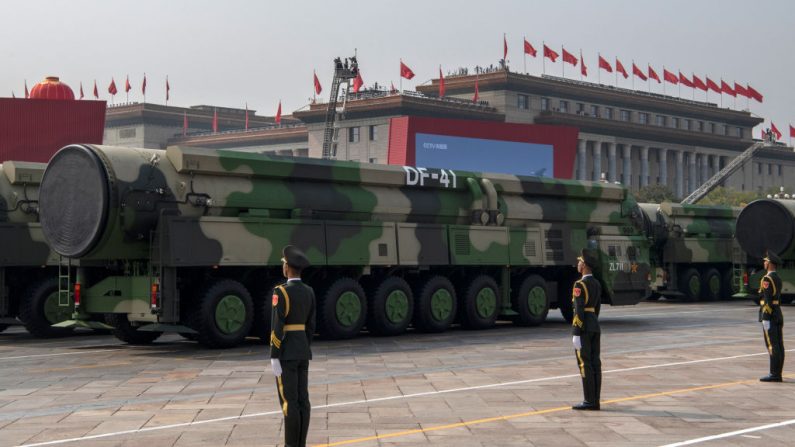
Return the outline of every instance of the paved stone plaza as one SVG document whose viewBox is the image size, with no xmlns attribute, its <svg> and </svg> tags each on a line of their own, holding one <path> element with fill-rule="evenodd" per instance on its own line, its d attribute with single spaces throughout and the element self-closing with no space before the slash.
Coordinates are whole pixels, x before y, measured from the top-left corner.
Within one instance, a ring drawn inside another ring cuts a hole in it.
<svg viewBox="0 0 795 447">
<path fill-rule="evenodd" d="M 361 337 L 347 341 L 316 341 L 310 371 L 310 396 L 313 406 L 309 437 L 311 445 L 492 446 L 659 446 L 708 437 L 697 445 L 786 446 L 795 443 L 795 338 L 793 306 L 785 306 L 786 383 L 759 383 L 757 378 L 767 373 L 768 362 L 756 309 L 750 302 L 700 303 L 646 302 L 634 307 L 604 308 L 601 320 L 604 379 L 601 412 L 573 412 L 568 407 L 583 398 L 568 327 L 554 310 L 545 327 L 522 328 L 506 323 L 487 331 L 453 330 L 439 335 L 413 334 L 390 338 Z M 265 346 L 253 340 L 243 347 L 221 351 L 206 350 L 176 335 L 166 335 L 149 347 L 126 346 L 111 336 L 85 334 L 54 340 L 38 340 L 13 327 L 0 335 L 0 446 L 279 446 L 282 420 Z"/>
</svg>

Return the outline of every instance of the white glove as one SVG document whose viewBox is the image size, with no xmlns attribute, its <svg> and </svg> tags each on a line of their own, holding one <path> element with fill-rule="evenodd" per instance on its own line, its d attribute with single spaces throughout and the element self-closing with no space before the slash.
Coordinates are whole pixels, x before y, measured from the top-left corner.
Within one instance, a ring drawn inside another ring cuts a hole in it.
<svg viewBox="0 0 795 447">
<path fill-rule="evenodd" d="M 770 320 L 763 320 L 762 323 L 763 327 L 765 331 L 769 331 L 770 329 Z"/>
<path fill-rule="evenodd" d="M 278 376 L 277 377 L 282 375 L 282 368 L 280 362 L 280 360 L 276 358 L 272 358 L 271 361 L 272 369 L 274 376 Z"/>
<path fill-rule="evenodd" d="M 572 338 L 572 342 L 574 347 L 576 350 L 580 350 L 582 346 L 581 343 L 581 337 L 579 336 L 573 336 Z"/>
</svg>

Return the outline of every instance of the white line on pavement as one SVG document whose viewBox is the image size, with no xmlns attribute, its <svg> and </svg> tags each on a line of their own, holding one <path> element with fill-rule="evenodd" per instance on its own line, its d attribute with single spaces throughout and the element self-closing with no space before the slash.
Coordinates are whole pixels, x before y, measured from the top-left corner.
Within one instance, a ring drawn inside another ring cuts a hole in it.
<svg viewBox="0 0 795 447">
<path fill-rule="evenodd" d="M 47 357 L 57 356 L 72 355 L 89 354 L 93 353 L 108 352 L 116 351 L 119 349 L 106 349 L 102 350 L 97 350 L 77 352 L 56 353 L 46 354 L 28 355 L 22 356 L 4 357 L 0 357 L 0 361 L 20 359 L 28 358 Z"/>
<path fill-rule="evenodd" d="M 395 400 L 466 391 L 533 383 L 580 377 L 580 374 L 569 374 L 516 381 L 502 382 L 492 384 L 433 391 L 360 400 L 313 406 L 311 410 L 317 410 L 329 408 Z M 263 412 L 183 423 L 114 432 L 21 445 L 16 447 L 40 447 L 103 438 L 177 428 L 256 417 L 281 414 L 281 410 Z M 634 371 L 646 369 L 670 367 L 736 359 L 757 356 L 768 355 L 767 351 L 761 353 L 743 354 L 739 355 L 659 364 L 609 370 L 602 374 Z"/>
<path fill-rule="evenodd" d="M 795 424 L 795 419 L 775 423 L 739 430 L 700 438 L 683 441 L 665 445 L 659 447 L 676 447 L 690 445 L 720 439 L 741 435 L 748 433 L 786 426 L 788 425 Z"/>
</svg>

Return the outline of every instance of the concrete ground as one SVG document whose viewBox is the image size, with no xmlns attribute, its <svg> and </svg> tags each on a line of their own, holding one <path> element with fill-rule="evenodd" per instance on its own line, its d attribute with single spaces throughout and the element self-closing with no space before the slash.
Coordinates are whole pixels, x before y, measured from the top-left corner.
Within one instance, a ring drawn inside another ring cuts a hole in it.
<svg viewBox="0 0 795 447">
<path fill-rule="evenodd" d="M 795 444 L 795 367 L 791 348 L 785 367 L 785 383 L 760 383 L 757 378 L 767 373 L 768 361 L 756 307 L 749 302 L 681 303 L 662 301 L 621 308 L 604 307 L 601 319 L 604 380 L 601 412 L 574 412 L 569 407 L 583 398 L 568 326 L 554 310 L 543 327 L 522 328 L 506 323 L 487 331 L 452 330 L 442 334 L 411 334 L 388 338 L 362 336 L 351 341 L 316 341 L 310 371 L 310 395 L 313 407 L 309 438 L 311 445 L 399 446 L 653 446 L 698 444 L 708 446 L 785 446 Z M 207 350 L 176 335 L 166 335 L 150 346 L 126 346 L 111 336 L 81 335 L 53 340 L 37 340 L 15 327 L 0 334 L 0 446 L 266 446 L 282 444 L 282 420 L 266 347 L 255 340 L 234 350 Z M 795 347 L 795 306 L 785 306 L 785 348 Z"/>
</svg>

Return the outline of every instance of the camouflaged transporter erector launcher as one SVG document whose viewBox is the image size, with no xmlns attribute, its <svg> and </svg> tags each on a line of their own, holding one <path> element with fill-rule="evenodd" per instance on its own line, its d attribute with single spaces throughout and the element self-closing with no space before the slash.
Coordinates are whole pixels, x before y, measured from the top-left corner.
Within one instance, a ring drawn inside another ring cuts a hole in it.
<svg viewBox="0 0 795 447">
<path fill-rule="evenodd" d="M 67 306 L 59 307 L 58 302 L 57 267 L 60 256 L 50 250 L 44 238 L 39 224 L 38 205 L 39 184 L 45 168 L 43 163 L 8 161 L 0 165 L 0 332 L 10 325 L 22 323 L 31 334 L 38 337 L 49 337 L 66 334 L 69 330 L 51 326 L 56 323 L 69 319 L 73 310 Z"/>
<path fill-rule="evenodd" d="M 652 299 L 661 296 L 682 298 L 687 301 L 728 299 L 739 288 L 737 269 L 745 260 L 745 255 L 734 239 L 735 221 L 740 211 L 739 207 L 690 205 L 665 202 L 661 204 L 639 204 L 647 218 L 647 231 L 652 241 L 650 259 L 653 267 L 652 282 Z"/>
<path fill-rule="evenodd" d="M 777 271 L 782 280 L 782 301 L 786 303 L 792 303 L 795 296 L 795 200 L 770 198 L 756 200 L 745 206 L 737 218 L 736 227 L 736 238 L 740 246 L 747 252 L 749 261 L 745 267 L 746 273 L 743 286 L 736 296 L 740 298 L 746 298 L 758 302 L 758 291 L 761 279 L 764 274 L 762 259 L 766 254 L 767 250 L 773 250 L 781 259 L 784 265 L 777 266 Z"/>
<path fill-rule="evenodd" d="M 542 324 L 551 305 L 571 319 L 570 296 L 577 255 L 586 246 L 600 249 L 602 265 L 599 272 L 606 286 L 605 301 L 614 305 L 637 304 L 648 292 L 649 263 L 640 210 L 625 187 L 595 183 L 322 160 L 175 147 L 163 151 L 74 144 L 61 149 L 50 161 L 42 182 L 40 204 L 44 234 L 56 252 L 81 261 L 72 285 L 77 319 L 88 319 L 107 313 L 120 339 L 137 343 L 152 341 L 163 330 L 176 330 L 211 347 L 234 346 L 250 333 L 268 339 L 272 287 L 281 281 L 281 248 L 289 243 L 301 247 L 313 264 L 303 275 L 318 296 L 318 329 L 321 337 L 340 338 L 355 336 L 365 325 L 370 333 L 388 335 L 402 333 L 410 324 L 422 331 L 439 332 L 458 322 L 469 328 L 487 328 L 500 316 L 527 325 Z"/>
</svg>

